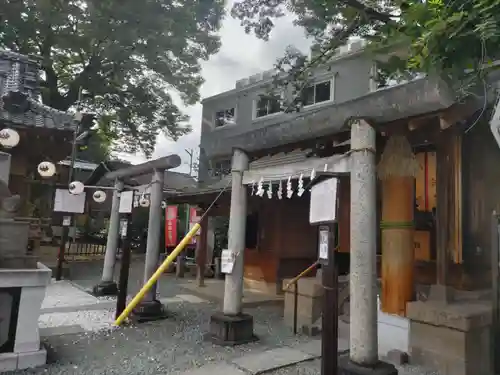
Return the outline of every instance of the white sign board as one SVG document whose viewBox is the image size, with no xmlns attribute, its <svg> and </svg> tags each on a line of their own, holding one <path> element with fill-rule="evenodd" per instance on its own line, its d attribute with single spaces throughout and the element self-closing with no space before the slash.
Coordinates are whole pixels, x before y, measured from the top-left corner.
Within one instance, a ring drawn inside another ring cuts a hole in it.
<svg viewBox="0 0 500 375">
<path fill-rule="evenodd" d="M 231 274 L 233 270 L 234 264 L 234 259 L 232 250 L 224 249 L 221 254 L 221 272 L 227 274 Z"/>
<path fill-rule="evenodd" d="M 310 216 L 309 220 L 311 224 L 329 223 L 336 220 L 337 202 L 337 178 L 331 178 L 315 185 L 311 188 L 310 205 Z"/>
<path fill-rule="evenodd" d="M 329 239 L 329 228 L 327 227 L 320 227 L 319 232 L 319 259 L 325 261 L 329 260 L 328 259 Z"/>
<path fill-rule="evenodd" d="M 120 193 L 120 198 L 119 213 L 131 213 L 132 211 L 134 196 L 134 191 L 124 191 Z"/>
<path fill-rule="evenodd" d="M 78 195 L 72 194 L 66 189 L 56 189 L 54 201 L 54 207 L 53 212 L 80 213 L 84 213 L 85 205 L 86 193 L 84 192 Z"/>
</svg>

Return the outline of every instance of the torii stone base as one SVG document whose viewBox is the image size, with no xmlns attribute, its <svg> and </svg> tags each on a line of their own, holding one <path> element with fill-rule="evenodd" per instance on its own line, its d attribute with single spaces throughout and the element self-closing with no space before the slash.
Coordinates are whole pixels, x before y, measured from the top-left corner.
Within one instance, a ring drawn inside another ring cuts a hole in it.
<svg viewBox="0 0 500 375">
<path fill-rule="evenodd" d="M 386 362 L 379 361 L 374 365 L 367 367 L 359 365 L 351 361 L 348 354 L 346 355 L 339 356 L 338 361 L 338 375 L 398 375 L 398 371 L 395 366 Z"/>
<path fill-rule="evenodd" d="M 93 287 L 92 292 L 93 295 L 98 297 L 101 296 L 114 296 L 118 294 L 118 287 L 116 282 L 112 281 L 101 281 L 101 282 Z"/>
<path fill-rule="evenodd" d="M 226 315 L 221 312 L 211 315 L 210 326 L 210 332 L 204 337 L 209 341 L 215 344 L 223 346 L 233 346 L 245 344 L 252 342 L 257 341 L 258 337 L 253 332 L 253 318 L 251 315 L 242 313 L 237 315 Z"/>
<path fill-rule="evenodd" d="M 133 320 L 139 323 L 158 320 L 167 319 L 168 315 L 163 304 L 157 300 L 151 301 L 141 301 L 138 305 L 133 311 L 131 316 Z"/>
</svg>

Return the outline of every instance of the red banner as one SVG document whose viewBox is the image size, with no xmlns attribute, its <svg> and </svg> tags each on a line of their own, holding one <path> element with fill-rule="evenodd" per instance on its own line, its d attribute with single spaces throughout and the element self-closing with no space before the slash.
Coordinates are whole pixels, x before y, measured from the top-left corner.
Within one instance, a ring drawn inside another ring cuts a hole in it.
<svg viewBox="0 0 500 375">
<path fill-rule="evenodd" d="M 177 228 L 178 206 L 167 206 L 166 210 L 165 231 L 165 247 L 175 247 L 177 244 Z"/>
<path fill-rule="evenodd" d="M 190 207 L 190 211 L 189 219 L 190 223 L 189 228 L 191 229 L 194 225 L 194 224 L 198 223 L 200 218 L 198 217 L 197 212 L 197 208 L 195 207 Z M 196 244 L 196 236 L 193 236 L 191 244 Z M 198 233 L 199 235 L 199 232 Z"/>
</svg>

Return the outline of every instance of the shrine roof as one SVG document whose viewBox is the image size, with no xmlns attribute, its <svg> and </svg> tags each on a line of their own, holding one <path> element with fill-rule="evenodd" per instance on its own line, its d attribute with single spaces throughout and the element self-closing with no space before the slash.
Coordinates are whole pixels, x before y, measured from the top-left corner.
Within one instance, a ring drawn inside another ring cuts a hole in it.
<svg viewBox="0 0 500 375">
<path fill-rule="evenodd" d="M 4 50 L 0 50 L 0 124 L 11 127 L 38 127 L 51 128 L 63 130 L 73 130 L 75 127 L 75 122 L 72 115 L 66 112 L 57 110 L 41 103 L 40 86 L 40 73 L 41 69 L 39 59 Z"/>
</svg>

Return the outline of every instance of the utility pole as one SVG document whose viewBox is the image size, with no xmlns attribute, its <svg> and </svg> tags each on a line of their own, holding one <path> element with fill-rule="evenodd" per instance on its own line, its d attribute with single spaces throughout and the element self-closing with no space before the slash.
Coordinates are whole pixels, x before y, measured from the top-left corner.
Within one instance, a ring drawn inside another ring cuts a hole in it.
<svg viewBox="0 0 500 375">
<path fill-rule="evenodd" d="M 186 218 L 185 231 L 186 235 L 189 232 L 190 228 L 190 208 L 189 204 L 186 204 L 185 206 L 186 212 L 185 214 Z M 189 155 L 190 159 L 189 164 L 189 176 L 192 176 L 193 166 L 193 162 L 194 150 L 192 149 L 185 149 L 185 152 Z M 179 256 L 183 256 L 182 254 Z"/>
<path fill-rule="evenodd" d="M 71 247 L 71 243 L 75 241 L 76 235 L 76 223 L 74 219 L 75 214 L 71 214 L 68 216 L 63 217 L 63 221 L 61 241 L 57 260 L 56 279 L 58 281 L 62 279 L 65 259 L 65 255 L 67 246 Z M 68 189 L 73 179 L 74 173 L 74 168 L 76 160 L 77 146 L 77 142 L 82 120 L 81 105 L 82 93 L 82 89 L 80 86 L 78 96 L 77 115 L 75 118 L 76 125 L 74 130 L 72 143 L 71 160 L 68 175 Z M 73 236 L 74 236 L 72 240 L 70 238 L 70 227 L 72 224 L 74 229 Z"/>
<path fill-rule="evenodd" d="M 192 176 L 193 166 L 194 150 L 192 149 L 185 149 L 186 153 L 188 154 L 190 158 L 189 167 L 189 176 Z"/>
</svg>

